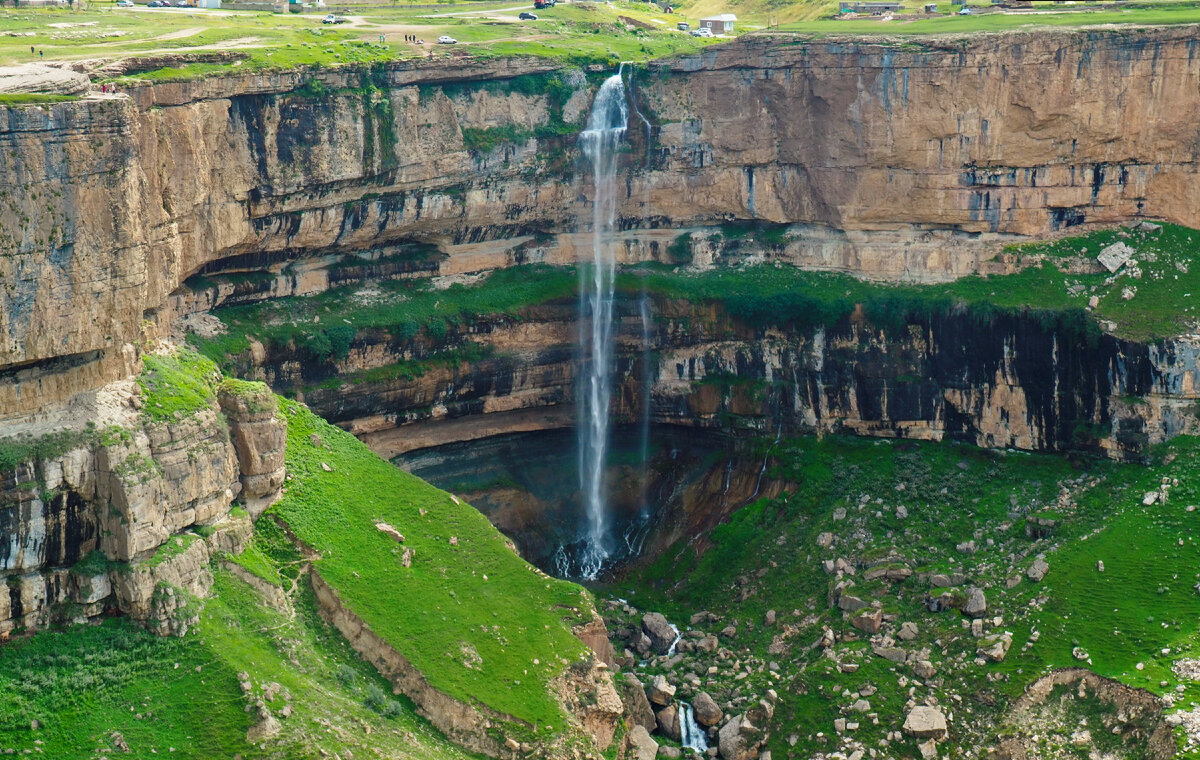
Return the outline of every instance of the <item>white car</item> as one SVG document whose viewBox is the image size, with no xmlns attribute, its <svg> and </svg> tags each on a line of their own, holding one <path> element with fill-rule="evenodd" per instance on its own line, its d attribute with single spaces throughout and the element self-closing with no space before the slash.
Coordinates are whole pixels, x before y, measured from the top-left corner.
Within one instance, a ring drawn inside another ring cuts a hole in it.
<svg viewBox="0 0 1200 760">
<path fill-rule="evenodd" d="M 118 7 L 134 7 L 134 3 L 130 0 L 117 0 L 116 5 Z"/>
<path fill-rule="evenodd" d="M 440 44 L 457 44 L 457 40 L 454 38 L 447 35 L 442 35 L 436 40 Z"/>
<path fill-rule="evenodd" d="M 706 27 L 702 27 L 691 31 L 692 36 L 698 37 L 709 38 L 713 37 L 712 30 Z"/>
</svg>

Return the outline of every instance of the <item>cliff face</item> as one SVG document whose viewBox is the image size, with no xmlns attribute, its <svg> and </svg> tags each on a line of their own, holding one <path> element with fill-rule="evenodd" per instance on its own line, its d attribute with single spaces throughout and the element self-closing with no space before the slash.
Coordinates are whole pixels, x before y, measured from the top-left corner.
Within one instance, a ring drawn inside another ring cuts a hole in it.
<svg viewBox="0 0 1200 760">
<path fill-rule="evenodd" d="M 214 552 L 240 551 L 251 532 L 250 515 L 230 512 L 234 499 L 240 495 L 251 505 L 278 490 L 283 475 L 282 418 L 275 416 L 274 396 L 264 390 L 261 394 L 221 394 L 227 417 L 219 416 L 216 402 L 192 414 L 154 423 L 136 413 L 139 397 L 132 394 L 119 426 L 65 440 L 57 450 L 34 451 L 4 475 L 0 487 L 0 574 L 7 580 L 6 593 L 0 593 L 0 636 L 16 628 L 36 629 L 117 609 L 165 633 L 186 631 L 193 611 L 189 600 L 205 594 L 212 582 L 208 559 Z M 247 399 L 254 400 L 254 415 L 246 411 Z"/>
<path fill-rule="evenodd" d="M 1200 429 L 1195 407 L 1199 347 L 1189 338 L 1149 345 L 1116 339 L 1054 315 L 944 311 L 874 322 L 861 311 L 821 326 L 753 327 L 729 318 L 719 307 L 657 297 L 649 303 L 650 324 L 644 325 L 634 298 L 619 301 L 618 387 L 613 410 L 619 422 L 638 423 L 645 408 L 652 422 L 717 429 L 731 427 L 796 432 L 844 432 L 902 438 L 966 440 L 981 446 L 1045 450 L 1094 450 L 1116 458 L 1139 457 L 1148 445 Z M 385 457 L 440 444 L 518 431 L 559 428 L 573 424 L 575 307 L 563 304 L 531 308 L 517 318 L 494 318 L 459 327 L 440 340 L 403 339 L 377 331 L 360 333 L 343 360 L 313 357 L 304 347 L 289 343 L 247 351 L 236 362 L 236 372 L 298 395 L 322 416 L 358 434 Z M 415 358 L 443 355 L 473 345 L 481 358 L 435 364 L 413 375 L 362 372 Z"/>
<path fill-rule="evenodd" d="M 438 255 L 418 265 L 448 275 L 528 261 L 574 261 L 591 184 L 577 169 L 574 131 L 585 117 L 592 87 L 583 71 L 553 72 L 551 61 L 505 60 L 447 65 L 403 64 L 384 70 L 261 75 L 135 87 L 128 97 L 6 109 L 0 115 L 0 184 L 8 189 L 0 206 L 0 372 L 0 418 L 12 418 L 136 370 L 135 342 L 162 329 L 168 317 L 215 304 L 222 292 L 180 287 L 188 277 L 223 271 L 259 273 L 270 295 L 304 294 L 322 290 L 336 275 L 326 265 L 354 252 L 399 275 L 413 267 L 411 245 L 434 246 Z M 633 77 L 634 117 L 621 208 L 620 256 L 626 260 L 667 259 L 666 247 L 679 234 L 737 218 L 791 224 L 792 236 L 766 253 L 786 261 L 886 278 L 939 278 L 1011 266 L 995 254 L 998 242 L 1086 223 L 1119 221 L 1143 214 L 1197 225 L 1196 167 L 1199 66 L 1192 29 L 1035 34 L 898 45 L 755 38 L 652 66 Z"/>
</svg>

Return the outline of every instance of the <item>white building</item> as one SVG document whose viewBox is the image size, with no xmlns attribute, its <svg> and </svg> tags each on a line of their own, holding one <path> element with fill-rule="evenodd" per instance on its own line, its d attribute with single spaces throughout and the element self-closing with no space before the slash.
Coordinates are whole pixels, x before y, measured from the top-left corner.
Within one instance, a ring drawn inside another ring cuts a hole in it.
<svg viewBox="0 0 1200 760">
<path fill-rule="evenodd" d="M 737 17 L 733 14 L 720 14 L 720 15 L 704 18 L 699 21 L 699 28 L 708 28 L 713 35 L 728 34 L 734 32 L 734 25 Z"/>
</svg>

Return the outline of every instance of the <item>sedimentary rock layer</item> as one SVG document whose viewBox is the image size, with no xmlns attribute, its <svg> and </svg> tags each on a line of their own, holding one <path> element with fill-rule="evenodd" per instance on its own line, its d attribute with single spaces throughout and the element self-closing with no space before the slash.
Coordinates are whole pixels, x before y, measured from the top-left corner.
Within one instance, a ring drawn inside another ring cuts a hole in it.
<svg viewBox="0 0 1200 760">
<path fill-rule="evenodd" d="M 173 312 L 205 306 L 180 288 L 185 279 L 214 271 L 267 272 L 280 293 L 309 293 L 328 285 L 327 263 L 365 250 L 387 261 L 408 245 L 433 246 L 441 273 L 464 273 L 525 261 L 572 261 L 590 184 L 581 180 L 572 133 L 586 112 L 591 86 L 586 72 L 561 70 L 552 61 L 505 59 L 451 64 L 399 63 L 387 68 L 225 77 L 131 88 L 127 97 L 0 109 L 0 343 L 0 418 L 13 418 L 131 372 L 129 349 Z M 677 232 L 742 218 L 798 225 L 801 236 L 772 254 L 795 263 L 888 278 L 930 279 L 1005 267 L 994 248 L 1001 241 L 1146 214 L 1198 226 L 1197 170 L 1200 70 L 1194 28 L 1043 33 L 893 43 L 754 37 L 636 72 L 630 93 L 639 114 L 625 161 L 618 250 L 623 260 L 661 258 Z M 508 87 L 517 75 L 542 86 Z"/>
</svg>

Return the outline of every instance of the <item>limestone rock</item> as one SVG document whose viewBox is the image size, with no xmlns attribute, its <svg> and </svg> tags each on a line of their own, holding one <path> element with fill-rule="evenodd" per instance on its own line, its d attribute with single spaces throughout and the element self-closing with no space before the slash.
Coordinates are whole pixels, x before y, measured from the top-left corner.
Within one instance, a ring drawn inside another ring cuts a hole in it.
<svg viewBox="0 0 1200 760">
<path fill-rule="evenodd" d="M 1136 251 L 1125 243 L 1118 241 L 1102 249 L 1097 257 L 1097 261 L 1102 265 L 1111 273 L 1115 273 L 1130 260 Z"/>
<path fill-rule="evenodd" d="M 732 717 L 718 732 L 718 744 L 719 756 L 724 760 L 751 760 L 756 757 L 758 748 L 761 742 L 762 732 L 748 720 L 745 715 Z"/>
<path fill-rule="evenodd" d="M 976 587 L 969 589 L 968 596 L 963 611 L 967 615 L 971 617 L 981 617 L 987 613 L 987 604 L 986 597 L 983 591 Z"/>
<path fill-rule="evenodd" d="M 647 691 L 647 696 L 650 703 L 664 707 L 668 705 L 673 701 L 676 691 L 676 687 L 668 682 L 664 675 L 656 675 Z"/>
<path fill-rule="evenodd" d="M 1011 646 L 1012 640 L 1011 635 L 1003 634 L 988 638 L 989 643 L 979 650 L 982 655 L 992 662 L 1002 662 L 1005 658 Z"/>
<path fill-rule="evenodd" d="M 878 608 L 872 608 L 863 611 L 851 618 L 851 625 L 856 628 L 868 634 L 873 634 L 878 633 L 882 625 L 882 610 Z"/>
<path fill-rule="evenodd" d="M 89 86 L 89 77 L 85 74 L 61 67 L 54 67 L 37 63 L 29 63 L 12 66 L 0 67 L 0 94 L 21 93 L 41 93 L 67 95 L 73 95 L 85 92 Z"/>
<path fill-rule="evenodd" d="M 723 716 L 723 712 L 712 697 L 705 692 L 700 692 L 692 699 L 692 705 L 696 721 L 702 726 L 706 728 L 710 727 L 719 723 Z"/>
<path fill-rule="evenodd" d="M 649 638 L 653 649 L 660 654 L 667 652 L 678 634 L 663 615 L 655 612 L 644 614 L 642 621 L 642 629 Z"/>
<path fill-rule="evenodd" d="M 948 732 L 947 722 L 943 713 L 935 707 L 922 705 L 914 707 L 907 715 L 903 725 L 904 732 L 919 739 L 929 739 L 940 740 L 945 738 Z"/>
<path fill-rule="evenodd" d="M 658 750 L 658 743 L 653 740 L 644 726 L 638 724 L 633 727 L 627 738 L 627 746 L 630 753 L 626 756 L 633 760 L 655 760 Z"/>
<path fill-rule="evenodd" d="M 656 725 L 660 734 L 676 742 L 680 741 L 681 733 L 678 708 L 675 704 L 671 704 L 656 712 Z"/>
<path fill-rule="evenodd" d="M 1026 571 L 1026 575 L 1031 581 L 1038 582 L 1043 579 L 1046 574 L 1049 570 L 1049 564 L 1044 560 L 1038 557 L 1030 566 Z"/>
<path fill-rule="evenodd" d="M 621 678 L 617 679 L 616 684 L 627 714 L 633 723 L 643 726 L 648 732 L 656 729 L 656 719 L 652 708 L 647 698 L 645 689 L 637 677 L 631 673 L 625 673 Z"/>
<path fill-rule="evenodd" d="M 917 626 L 911 622 L 904 622 L 901 625 L 897 635 L 901 640 L 910 641 L 916 638 L 919 632 Z"/>
</svg>

